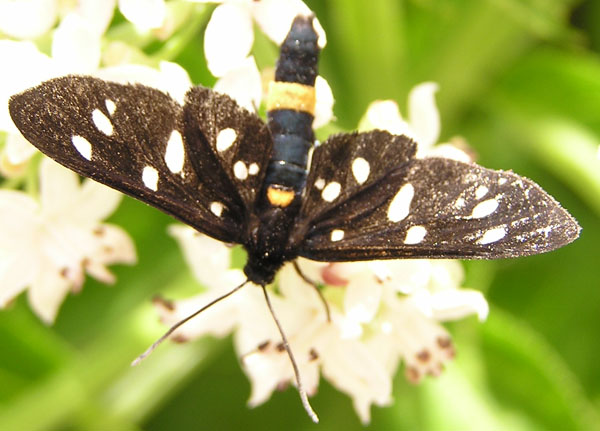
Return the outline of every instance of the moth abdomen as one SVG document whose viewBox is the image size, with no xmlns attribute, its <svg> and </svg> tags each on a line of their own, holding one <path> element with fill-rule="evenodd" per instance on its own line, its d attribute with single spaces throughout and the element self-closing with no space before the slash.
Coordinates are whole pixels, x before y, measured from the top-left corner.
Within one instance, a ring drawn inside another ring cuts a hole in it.
<svg viewBox="0 0 600 431">
<path fill-rule="evenodd" d="M 273 148 L 264 186 L 266 204 L 271 206 L 286 207 L 296 198 L 300 196 L 306 182 L 308 161 L 308 155 L 314 143 L 312 124 L 314 118 L 315 96 L 314 86 L 316 78 L 319 53 L 318 36 L 313 26 L 313 17 L 298 16 L 294 21 L 290 31 L 281 47 L 281 52 L 275 74 L 275 81 L 269 86 L 269 97 L 267 102 L 268 122 L 273 139 Z"/>
</svg>

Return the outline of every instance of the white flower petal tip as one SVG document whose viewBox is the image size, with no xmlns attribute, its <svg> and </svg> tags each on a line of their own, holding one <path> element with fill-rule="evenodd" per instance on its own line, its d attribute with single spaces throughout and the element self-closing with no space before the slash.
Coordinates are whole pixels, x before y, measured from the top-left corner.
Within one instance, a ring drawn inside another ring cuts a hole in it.
<svg viewBox="0 0 600 431">
<path fill-rule="evenodd" d="M 407 122 L 403 120 L 396 102 L 391 100 L 384 100 L 380 101 L 375 101 L 370 104 L 359 126 L 359 130 L 370 130 L 377 129 L 384 130 L 396 135 L 406 135 L 414 138 L 410 126 Z"/>
<path fill-rule="evenodd" d="M 254 59 L 251 55 L 242 61 L 238 67 L 230 70 L 221 77 L 216 83 L 214 87 L 215 91 L 226 94 L 233 98 L 239 105 L 252 112 L 255 112 L 261 101 L 262 93 L 262 84 L 261 75 Z"/>
<path fill-rule="evenodd" d="M 480 321 L 485 321 L 489 312 L 489 306 L 485 298 L 481 292 L 473 290 L 463 289 L 453 289 L 437 292 L 431 295 L 431 305 L 434 315 L 437 320 L 444 321 L 456 320 L 475 313 Z"/>
<path fill-rule="evenodd" d="M 56 21 L 58 13 L 58 2 L 55 0 L 21 0 L 17 1 L 0 1 L 0 32 L 4 33 L 9 36 L 20 39 L 35 39 L 50 30 Z"/>
<path fill-rule="evenodd" d="M 72 73 L 88 74 L 93 72 L 99 66 L 101 55 L 101 43 L 100 36 L 92 30 L 88 22 L 76 13 L 71 13 L 64 17 L 54 34 L 52 45 L 52 56 L 59 64 L 65 72 Z"/>
<path fill-rule="evenodd" d="M 164 0 L 118 0 L 119 8 L 124 17 L 135 25 L 139 30 L 144 31 L 157 28 L 163 25 L 166 15 L 166 6 Z"/>
<path fill-rule="evenodd" d="M 317 129 L 329 123 L 333 118 L 333 111 L 334 99 L 332 91 L 326 79 L 318 75 L 315 82 L 315 96 L 316 100 L 315 109 L 315 116 L 313 124 L 313 128 Z"/>
<path fill-rule="evenodd" d="M 263 0 L 259 2 L 254 2 L 252 11 L 254 18 L 265 34 L 278 45 L 281 45 L 288 33 L 294 19 L 297 15 L 310 16 L 314 16 L 314 13 L 300 0 Z M 326 46 L 327 41 L 325 32 L 322 26 L 315 16 L 313 24 L 318 37 L 317 42 L 318 46 L 322 49 Z"/>
<path fill-rule="evenodd" d="M 438 84 L 431 82 L 426 82 L 416 86 L 409 92 L 408 101 L 409 121 L 416 139 L 420 147 L 424 149 L 429 148 L 438 141 L 440 130 L 440 117 L 435 100 L 435 94 L 438 89 Z"/>
<path fill-rule="evenodd" d="M 254 39 L 251 16 L 249 6 L 242 2 L 227 2 L 218 6 L 213 13 L 205 31 L 204 48 L 209 70 L 214 76 L 221 77 L 225 75 L 230 71 L 238 68 L 249 55 Z"/>
</svg>

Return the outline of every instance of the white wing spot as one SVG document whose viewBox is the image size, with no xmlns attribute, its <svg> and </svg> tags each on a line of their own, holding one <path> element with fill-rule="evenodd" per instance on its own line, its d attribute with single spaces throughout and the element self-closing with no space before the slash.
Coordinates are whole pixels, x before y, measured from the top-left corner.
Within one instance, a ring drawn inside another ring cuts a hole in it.
<svg viewBox="0 0 600 431">
<path fill-rule="evenodd" d="M 505 236 L 507 232 L 505 227 L 498 227 L 487 230 L 476 242 L 478 244 L 483 245 L 492 243 L 496 242 L 500 240 Z"/>
<path fill-rule="evenodd" d="M 233 171 L 236 178 L 240 180 L 245 180 L 248 176 L 248 169 L 246 165 L 243 161 L 238 161 L 234 164 L 233 169 Z"/>
<path fill-rule="evenodd" d="M 145 186 L 150 189 L 154 191 L 158 191 L 158 184 L 159 176 L 158 171 L 154 168 L 150 166 L 146 166 L 143 170 L 142 175 L 142 180 Z"/>
<path fill-rule="evenodd" d="M 173 130 L 168 140 L 165 152 L 164 158 L 167 166 L 172 173 L 177 173 L 182 171 L 184 164 L 185 151 L 181 135 L 179 131 Z"/>
<path fill-rule="evenodd" d="M 116 105 L 114 101 L 110 99 L 106 99 L 105 101 L 105 105 L 110 115 L 112 116 L 116 110 Z"/>
<path fill-rule="evenodd" d="M 323 200 L 330 202 L 334 201 L 339 195 L 341 190 L 341 186 L 340 183 L 336 182 L 330 182 L 323 190 L 321 195 L 322 195 Z"/>
<path fill-rule="evenodd" d="M 501 185 L 505 184 L 507 181 L 507 179 L 503 177 L 500 177 L 498 180 L 498 184 Z"/>
<path fill-rule="evenodd" d="M 92 119 L 96 127 L 104 134 L 109 136 L 113 134 L 113 127 L 111 122 L 108 117 L 106 117 L 99 109 L 95 109 L 92 113 Z"/>
<path fill-rule="evenodd" d="M 224 207 L 224 205 L 220 202 L 215 201 L 210 204 L 210 210 L 215 216 L 220 217 L 221 217 Z"/>
<path fill-rule="evenodd" d="M 71 139 L 72 143 L 75 148 L 80 154 L 83 157 L 89 161 L 92 155 L 92 146 L 90 142 L 82 136 L 74 135 Z"/>
<path fill-rule="evenodd" d="M 488 199 L 478 204 L 474 207 L 472 212 L 471 217 L 476 218 L 482 218 L 488 216 L 494 212 L 499 207 L 499 202 L 495 199 Z"/>
<path fill-rule="evenodd" d="M 322 190 L 325 186 L 325 181 L 323 178 L 319 178 L 315 181 L 314 185 L 318 190 Z"/>
<path fill-rule="evenodd" d="M 331 241 L 334 242 L 342 240 L 344 237 L 344 231 L 339 229 L 333 229 L 331 233 Z"/>
<path fill-rule="evenodd" d="M 398 222 L 402 220 L 408 216 L 411 202 L 414 196 L 414 188 L 410 182 L 401 187 L 392 200 L 389 206 L 387 213 L 388 219 L 392 222 Z"/>
<path fill-rule="evenodd" d="M 480 186 L 476 189 L 475 194 L 476 199 L 480 199 L 486 195 L 488 193 L 489 189 L 485 186 Z"/>
<path fill-rule="evenodd" d="M 258 174 L 259 171 L 259 167 L 257 163 L 251 163 L 248 169 L 248 174 L 250 175 L 254 175 Z"/>
<path fill-rule="evenodd" d="M 369 176 L 370 172 L 370 166 L 368 162 L 363 158 L 359 157 L 353 160 L 352 166 L 352 170 L 354 177 L 359 184 L 365 183 Z"/>
<path fill-rule="evenodd" d="M 216 148 L 218 152 L 222 152 L 230 148 L 237 138 L 237 134 L 235 130 L 231 128 L 227 128 L 220 131 L 217 136 L 216 143 Z"/>
<path fill-rule="evenodd" d="M 422 242 L 427 233 L 426 227 L 416 225 L 409 228 L 406 234 L 404 242 L 406 244 L 417 244 Z"/>
<path fill-rule="evenodd" d="M 455 201 L 454 205 L 455 207 L 460 209 L 460 208 L 464 207 L 465 203 L 465 200 L 461 197 L 460 197 Z"/>
</svg>

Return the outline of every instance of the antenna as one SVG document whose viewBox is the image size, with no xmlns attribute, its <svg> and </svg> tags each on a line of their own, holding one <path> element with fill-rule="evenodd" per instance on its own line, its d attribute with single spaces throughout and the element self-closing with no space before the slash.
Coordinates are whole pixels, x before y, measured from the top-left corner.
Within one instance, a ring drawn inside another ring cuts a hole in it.
<svg viewBox="0 0 600 431">
<path fill-rule="evenodd" d="M 213 305 L 217 303 L 231 295 L 237 291 L 250 281 L 247 279 L 242 283 L 233 289 L 225 294 L 217 298 L 193 313 L 171 326 L 169 330 L 164 334 L 156 341 L 144 352 L 140 355 L 133 361 L 132 360 L 131 366 L 136 366 L 144 359 L 152 353 L 155 349 L 159 345 L 170 335 L 179 327 L 199 314 Z"/>
<path fill-rule="evenodd" d="M 261 285 L 269 310 L 274 320 L 282 338 L 283 344 L 290 359 L 294 372 L 298 390 L 303 407 L 313 422 L 318 423 L 319 419 L 317 415 L 311 407 L 307 394 L 303 387 L 298 367 L 282 327 L 275 313 L 271 303 L 265 286 Z"/>
</svg>

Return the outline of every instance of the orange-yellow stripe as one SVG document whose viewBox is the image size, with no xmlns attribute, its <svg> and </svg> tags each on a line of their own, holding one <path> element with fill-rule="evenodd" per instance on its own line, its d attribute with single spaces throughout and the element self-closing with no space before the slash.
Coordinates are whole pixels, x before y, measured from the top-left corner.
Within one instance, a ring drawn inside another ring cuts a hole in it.
<svg viewBox="0 0 600 431">
<path fill-rule="evenodd" d="M 273 81 L 269 83 L 269 93 L 267 103 L 267 111 L 282 109 L 287 109 L 304 112 L 314 115 L 315 105 L 315 88 L 312 86 L 288 82 Z"/>
</svg>

